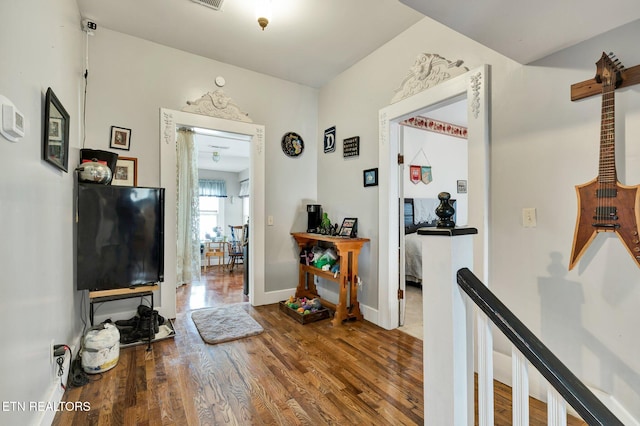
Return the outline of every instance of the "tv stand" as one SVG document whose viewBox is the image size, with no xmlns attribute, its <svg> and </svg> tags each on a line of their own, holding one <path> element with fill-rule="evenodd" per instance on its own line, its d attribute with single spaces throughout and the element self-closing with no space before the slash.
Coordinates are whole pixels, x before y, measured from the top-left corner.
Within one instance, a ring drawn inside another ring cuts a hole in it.
<svg viewBox="0 0 640 426">
<path fill-rule="evenodd" d="M 151 296 L 151 311 L 154 307 L 154 301 L 153 292 L 158 290 L 159 286 L 157 283 L 153 285 L 147 285 L 124 288 L 92 291 L 89 292 L 90 312 L 90 323 L 92 327 L 94 324 L 94 303 L 102 303 L 117 300 L 132 298 L 136 297 Z M 151 346 L 152 336 L 150 335 L 149 338 L 149 344 L 147 350 L 150 350 Z M 153 325 L 150 328 L 150 334 L 153 332 Z"/>
</svg>

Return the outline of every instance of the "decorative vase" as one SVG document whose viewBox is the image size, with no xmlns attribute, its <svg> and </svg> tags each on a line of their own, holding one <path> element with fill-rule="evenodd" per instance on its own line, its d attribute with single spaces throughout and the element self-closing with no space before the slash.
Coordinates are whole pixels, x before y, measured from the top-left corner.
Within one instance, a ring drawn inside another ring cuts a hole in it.
<svg viewBox="0 0 640 426">
<path fill-rule="evenodd" d="M 439 206 L 434 210 L 439 219 L 436 224 L 437 228 L 455 228 L 455 222 L 450 218 L 454 215 L 455 211 L 454 207 L 450 203 L 451 195 L 447 192 L 442 192 L 438 194 L 438 198 L 440 202 Z"/>
<path fill-rule="evenodd" d="M 98 160 L 94 158 L 89 161 L 85 161 L 75 170 L 78 171 L 78 177 L 81 182 L 85 182 L 103 184 L 109 184 L 112 179 L 112 173 L 110 168 L 104 163 L 98 161 Z"/>
</svg>

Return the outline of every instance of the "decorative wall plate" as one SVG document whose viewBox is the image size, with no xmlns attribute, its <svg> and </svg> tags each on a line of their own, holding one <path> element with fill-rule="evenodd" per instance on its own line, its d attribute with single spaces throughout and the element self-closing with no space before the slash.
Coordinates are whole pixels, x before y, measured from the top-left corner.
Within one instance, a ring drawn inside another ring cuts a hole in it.
<svg viewBox="0 0 640 426">
<path fill-rule="evenodd" d="M 304 147 L 304 143 L 302 138 L 297 133 L 293 132 L 288 132 L 282 137 L 281 146 L 284 154 L 290 157 L 296 157 L 302 154 Z"/>
</svg>

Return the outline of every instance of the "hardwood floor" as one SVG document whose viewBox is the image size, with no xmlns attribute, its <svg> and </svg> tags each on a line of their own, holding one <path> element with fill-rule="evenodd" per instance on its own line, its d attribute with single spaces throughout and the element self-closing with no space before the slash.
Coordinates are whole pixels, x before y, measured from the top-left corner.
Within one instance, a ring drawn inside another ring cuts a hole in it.
<svg viewBox="0 0 640 426">
<path fill-rule="evenodd" d="M 189 315 L 191 310 L 248 300 L 242 293 L 242 267 L 231 273 L 212 267 L 200 281 L 177 289 L 177 317 L 174 323 L 177 333 L 175 338 L 154 343 L 152 351 L 146 352 L 146 345 L 121 349 L 117 366 L 101 375 L 92 376 L 89 385 L 67 390 L 64 401 L 89 402 L 91 410 L 58 412 L 53 425 L 279 425 L 424 424 L 423 401 L 422 341 L 397 330 L 387 331 L 366 321 L 350 322 L 334 328 L 329 320 L 302 325 L 281 313 L 276 305 L 254 307 L 249 314 L 266 329 L 261 335 L 216 345 L 204 344 Z M 510 425 L 510 402 L 497 398 L 496 424 Z M 532 406 L 532 425 L 545 425 L 546 414 L 539 420 Z"/>
</svg>

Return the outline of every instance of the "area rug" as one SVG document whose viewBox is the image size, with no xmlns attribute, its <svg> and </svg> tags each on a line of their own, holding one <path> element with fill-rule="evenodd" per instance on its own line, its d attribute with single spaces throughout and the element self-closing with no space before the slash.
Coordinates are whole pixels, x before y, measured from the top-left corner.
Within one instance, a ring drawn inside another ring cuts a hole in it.
<svg viewBox="0 0 640 426">
<path fill-rule="evenodd" d="M 216 344 L 256 335 L 261 333 L 265 330 L 245 311 L 251 305 L 247 303 L 241 303 L 212 308 L 193 311 L 191 317 L 198 330 L 200 335 L 205 342 L 211 344 Z"/>
</svg>

